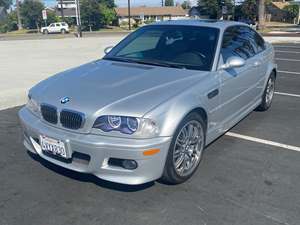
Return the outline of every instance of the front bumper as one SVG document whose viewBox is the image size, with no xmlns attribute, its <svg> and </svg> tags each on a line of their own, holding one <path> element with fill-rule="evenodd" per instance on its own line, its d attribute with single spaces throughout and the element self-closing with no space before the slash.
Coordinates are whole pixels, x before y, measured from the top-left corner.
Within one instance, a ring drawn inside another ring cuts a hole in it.
<svg viewBox="0 0 300 225">
<path fill-rule="evenodd" d="M 93 174 L 102 179 L 114 182 L 133 185 L 141 184 L 155 180 L 161 177 L 164 167 L 166 158 L 172 137 L 160 137 L 149 139 L 131 139 L 102 136 L 91 134 L 82 134 L 71 132 L 53 127 L 42 121 L 34 115 L 25 107 L 19 111 L 19 116 L 24 133 L 24 144 L 27 149 L 48 161 L 55 164 L 74 171 Z M 39 135 L 45 135 L 65 142 L 68 154 L 72 157 L 66 161 L 51 156 L 40 150 L 39 139 Z M 107 163 L 110 158 L 129 159 L 134 160 L 138 163 L 138 167 L 133 170 L 127 170 L 121 167 L 112 166 Z M 144 156 L 142 152 L 149 149 L 160 149 L 160 152 L 151 156 Z M 89 160 L 78 160 L 75 156 L 79 154 L 89 156 Z"/>
</svg>

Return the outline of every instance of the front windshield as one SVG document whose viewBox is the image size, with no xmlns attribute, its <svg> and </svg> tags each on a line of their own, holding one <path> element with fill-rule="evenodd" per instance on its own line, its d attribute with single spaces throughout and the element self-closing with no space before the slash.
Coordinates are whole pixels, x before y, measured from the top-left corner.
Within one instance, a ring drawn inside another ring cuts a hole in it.
<svg viewBox="0 0 300 225">
<path fill-rule="evenodd" d="M 219 34 L 219 30 L 215 28 L 194 26 L 166 25 L 152 25 L 143 27 L 130 35 L 108 53 L 103 59 L 146 64 L 179 68 L 209 71 L 212 66 Z"/>
</svg>

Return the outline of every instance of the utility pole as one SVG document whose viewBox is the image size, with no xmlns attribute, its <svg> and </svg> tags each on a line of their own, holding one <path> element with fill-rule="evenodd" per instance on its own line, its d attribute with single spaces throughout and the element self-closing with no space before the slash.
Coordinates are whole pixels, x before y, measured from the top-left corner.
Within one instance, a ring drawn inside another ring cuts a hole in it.
<svg viewBox="0 0 300 225">
<path fill-rule="evenodd" d="M 61 14 L 62 20 L 64 23 L 64 17 L 63 4 L 63 0 L 60 0 Z"/>
<path fill-rule="evenodd" d="M 128 0 L 128 20 L 129 30 L 131 30 L 131 11 L 130 0 Z"/>
<path fill-rule="evenodd" d="M 258 0 L 258 29 L 261 30 L 265 28 L 265 0 Z"/>
<path fill-rule="evenodd" d="M 161 6 L 164 7 L 164 0 L 161 0 Z"/>
<path fill-rule="evenodd" d="M 18 25 L 18 30 L 19 30 L 23 29 L 21 20 L 20 11 L 20 4 L 19 0 L 16 0 L 16 9 L 17 13 Z"/>
<path fill-rule="evenodd" d="M 81 22 L 80 9 L 80 5 L 79 0 L 75 0 L 76 4 L 76 14 L 77 30 L 77 37 L 82 37 Z"/>
</svg>

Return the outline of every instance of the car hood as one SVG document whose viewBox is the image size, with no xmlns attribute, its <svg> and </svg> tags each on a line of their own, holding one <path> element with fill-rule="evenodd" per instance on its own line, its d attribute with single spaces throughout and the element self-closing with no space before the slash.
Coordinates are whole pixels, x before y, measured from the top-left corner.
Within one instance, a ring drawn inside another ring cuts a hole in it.
<svg viewBox="0 0 300 225">
<path fill-rule="evenodd" d="M 109 115 L 107 114 L 130 116 L 141 117 L 158 105 L 182 92 L 198 81 L 202 79 L 208 72 L 197 71 L 136 64 L 115 62 L 106 60 L 98 60 L 64 72 L 49 78 L 36 85 L 31 91 L 32 96 L 40 103 L 45 103 L 53 105 L 60 109 L 65 108 L 81 112 L 90 117 L 96 117 L 100 115 Z M 70 101 L 65 104 L 61 104 L 60 100 L 64 97 L 69 97 Z"/>
</svg>

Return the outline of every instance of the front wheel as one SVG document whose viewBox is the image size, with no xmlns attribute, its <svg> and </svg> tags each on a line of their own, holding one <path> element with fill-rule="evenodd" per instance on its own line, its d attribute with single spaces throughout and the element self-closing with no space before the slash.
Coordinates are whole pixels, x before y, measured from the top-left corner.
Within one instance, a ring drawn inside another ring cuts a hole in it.
<svg viewBox="0 0 300 225">
<path fill-rule="evenodd" d="M 161 179 L 164 183 L 173 184 L 177 184 L 182 183 L 189 179 L 197 169 L 202 158 L 202 154 L 205 144 L 205 135 L 206 133 L 205 124 L 201 116 L 197 113 L 191 112 L 193 113 L 188 114 L 179 125 L 173 137 L 168 153 L 162 178 Z"/>
<path fill-rule="evenodd" d="M 47 35 L 49 33 L 47 29 L 45 29 L 44 31 L 43 29 L 43 34 Z"/>
<path fill-rule="evenodd" d="M 276 78 L 274 73 L 273 71 L 269 78 L 262 97 L 262 101 L 260 105 L 258 106 L 256 110 L 259 111 L 265 111 L 269 109 L 271 105 L 273 98 L 275 90 L 275 82 Z"/>
</svg>

